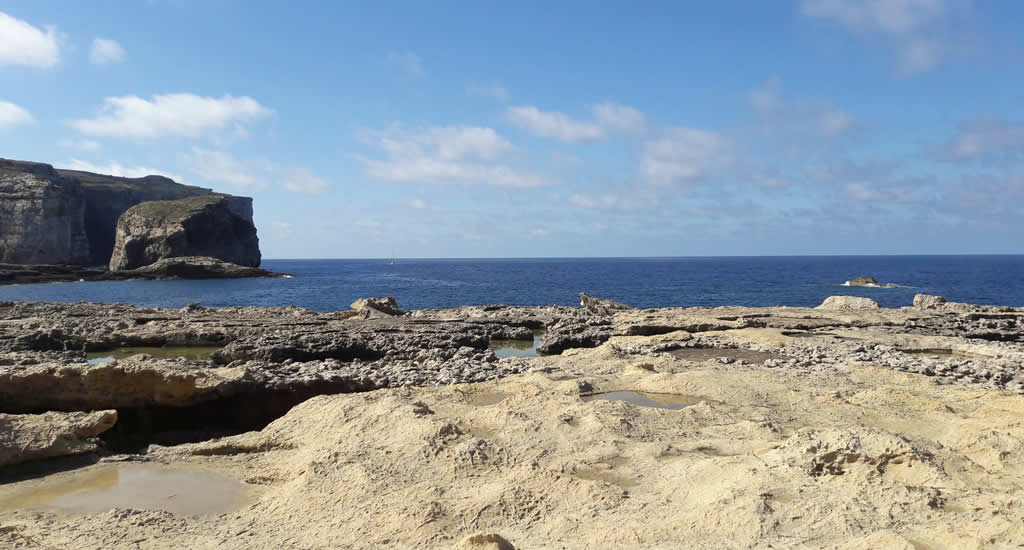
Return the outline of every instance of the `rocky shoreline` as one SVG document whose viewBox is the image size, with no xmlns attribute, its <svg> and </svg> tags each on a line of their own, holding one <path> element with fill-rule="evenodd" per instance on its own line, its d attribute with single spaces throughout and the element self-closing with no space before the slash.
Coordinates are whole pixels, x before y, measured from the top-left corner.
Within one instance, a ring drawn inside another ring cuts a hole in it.
<svg viewBox="0 0 1024 550">
<path fill-rule="evenodd" d="M 581 307 L 493 305 L 403 312 L 393 299 L 358 300 L 350 311 L 320 313 L 300 308 L 153 308 L 87 303 L 0 302 L 0 479 L 19 462 L 48 469 L 42 458 L 84 454 L 87 462 L 123 461 L 202 465 L 268 489 L 255 505 L 214 518 L 185 518 L 161 512 L 120 511 L 78 518 L 50 509 L 0 510 L 0 543 L 23 548 L 56 544 L 55 529 L 70 535 L 74 547 L 135 548 L 121 541 L 140 536 L 156 549 L 163 544 L 258 548 L 398 547 L 465 548 L 591 547 L 611 544 L 655 548 L 677 541 L 661 521 L 721 542 L 744 540 L 746 546 L 894 547 L 961 542 L 953 526 L 967 522 L 991 538 L 977 547 L 991 547 L 1023 532 L 1024 509 L 1014 495 L 1024 482 L 1024 309 L 951 303 L 920 294 L 912 307 L 886 310 L 867 298 L 833 297 L 817 308 L 745 307 L 636 309 L 583 295 Z M 588 396 L 622 390 L 695 397 L 681 410 L 646 409 L 625 403 L 587 402 Z M 656 508 L 641 513 L 633 504 L 653 505 L 682 486 L 706 495 L 688 505 L 705 515 L 665 520 Z M 539 333 L 538 357 L 499 357 L 495 348 L 500 341 L 532 342 Z M 319 507 L 349 519 L 347 525 L 329 521 L 313 529 L 318 539 L 295 535 L 295 522 L 323 521 Z M 207 359 L 159 357 L 158 349 L 216 347 Z M 955 499 L 989 502 L 985 519 L 942 506 Z M 155 351 L 102 362 L 92 357 L 124 347 L 149 347 Z M 730 514 L 755 523 L 730 527 L 711 518 L 714 502 L 723 518 Z M 875 499 L 872 510 L 844 508 L 834 500 L 868 498 Z M 717 468 L 729 498 L 698 471 Z M 597 522 L 570 522 L 590 509 Z M 632 527 L 630 540 L 608 516 Z M 393 517 L 366 518 L 367 506 Z M 44 481 L 31 479 L 9 484 L 10 490 Z M 794 517 L 821 513 L 817 524 Z M 758 461 L 776 465 L 748 471 Z M 570 512 L 567 498 L 584 506 Z M 793 493 L 808 482 L 806 496 Z"/>
</svg>

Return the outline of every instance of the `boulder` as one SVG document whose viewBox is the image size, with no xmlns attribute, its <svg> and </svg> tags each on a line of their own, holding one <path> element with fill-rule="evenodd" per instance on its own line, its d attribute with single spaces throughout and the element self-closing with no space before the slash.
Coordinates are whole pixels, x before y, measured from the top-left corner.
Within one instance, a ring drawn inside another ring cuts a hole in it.
<svg viewBox="0 0 1024 550">
<path fill-rule="evenodd" d="M 112 409 L 92 412 L 49 412 L 42 414 L 13 415 L 0 413 L 0 467 L 28 461 L 93 452 L 97 449 L 96 437 L 113 427 L 117 421 L 117 412 Z"/>
<path fill-rule="evenodd" d="M 915 308 L 926 309 L 938 309 L 948 302 L 944 297 L 934 295 L 916 294 L 913 300 L 913 305 Z"/>
<path fill-rule="evenodd" d="M 395 297 L 390 297 L 376 298 L 372 297 L 359 299 L 352 303 L 350 307 L 354 310 L 361 312 L 363 318 L 369 318 L 380 317 L 382 313 L 385 316 L 393 316 L 402 315 L 403 312 L 398 308 Z"/>
<path fill-rule="evenodd" d="M 876 301 L 869 298 L 852 296 L 830 296 L 820 305 L 815 308 L 825 310 L 851 310 L 874 309 L 880 308 L 880 306 Z"/>
<path fill-rule="evenodd" d="M 632 309 L 630 306 L 610 300 L 597 298 L 580 292 L 580 305 L 588 312 L 600 315 L 612 315 L 615 311 L 619 311 Z"/>
<path fill-rule="evenodd" d="M 136 269 L 167 258 L 194 256 L 210 257 L 242 266 L 258 267 L 261 259 L 256 228 L 250 221 L 239 215 L 232 209 L 230 198 L 222 195 L 210 195 L 170 201 L 154 201 L 141 203 L 128 209 L 118 220 L 115 243 L 109 266 L 111 271 Z"/>
<path fill-rule="evenodd" d="M 455 550 L 515 550 L 515 547 L 506 539 L 500 535 L 496 534 L 477 534 L 465 538 L 459 545 L 455 547 Z"/>
<path fill-rule="evenodd" d="M 89 261 L 89 244 L 84 226 L 85 200 L 82 190 L 75 180 L 63 177 L 49 165 L 0 159 L 0 263 L 25 264 L 83 264 Z"/>
</svg>

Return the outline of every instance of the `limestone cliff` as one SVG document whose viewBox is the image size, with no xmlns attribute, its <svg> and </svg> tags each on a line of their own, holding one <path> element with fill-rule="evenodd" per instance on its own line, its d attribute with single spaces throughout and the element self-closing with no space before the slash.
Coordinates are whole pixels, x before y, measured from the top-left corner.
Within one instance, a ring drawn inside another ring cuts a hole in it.
<svg viewBox="0 0 1024 550">
<path fill-rule="evenodd" d="M 91 247 L 89 265 L 105 265 L 109 263 L 114 246 L 116 225 L 121 215 L 131 207 L 146 201 L 171 200 L 214 194 L 211 189 L 181 184 L 162 176 L 149 176 L 138 178 L 126 178 L 69 170 L 57 170 L 61 175 L 78 180 L 84 193 L 86 206 L 85 215 L 85 227 Z M 252 222 L 251 198 L 234 197 L 232 202 L 238 215 Z"/>
<path fill-rule="evenodd" d="M 85 197 L 79 184 L 75 180 L 61 176 L 51 165 L 0 159 L 0 263 L 29 264 L 82 264 L 88 262 L 90 256 L 89 243 L 84 225 L 86 205 Z"/>
<path fill-rule="evenodd" d="M 244 266 L 258 267 L 261 260 L 256 229 L 249 219 L 238 215 L 239 207 L 247 203 L 236 198 L 216 194 L 169 201 L 157 201 L 145 202 L 130 208 L 118 219 L 114 248 L 108 268 L 113 271 L 134 269 L 149 265 L 161 259 L 188 256 L 207 256 Z"/>
</svg>

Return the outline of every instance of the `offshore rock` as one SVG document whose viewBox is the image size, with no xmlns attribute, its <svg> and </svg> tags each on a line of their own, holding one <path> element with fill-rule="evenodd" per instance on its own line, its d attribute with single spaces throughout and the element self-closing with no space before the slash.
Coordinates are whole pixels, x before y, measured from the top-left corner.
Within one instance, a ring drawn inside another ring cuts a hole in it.
<svg viewBox="0 0 1024 550">
<path fill-rule="evenodd" d="M 219 194 L 171 201 L 151 201 L 134 206 L 121 215 L 117 225 L 115 245 L 109 264 L 110 271 L 134 269 L 149 265 L 161 259 L 188 256 L 206 256 L 247 267 L 258 267 L 261 259 L 255 225 L 232 210 L 228 197 Z"/>
<path fill-rule="evenodd" d="M 67 178 L 76 180 L 83 190 L 86 204 L 84 222 L 91 255 L 86 265 L 108 265 L 114 248 L 116 227 L 120 216 L 131 207 L 144 202 L 153 201 L 173 200 L 215 194 L 211 189 L 181 184 L 162 176 L 153 175 L 137 178 L 127 178 L 73 170 L 58 169 L 57 173 Z M 252 222 L 252 199 L 247 197 L 233 197 L 229 197 L 229 205 L 237 215 Z"/>
<path fill-rule="evenodd" d="M 75 180 L 63 177 L 49 165 L 0 159 L 0 263 L 27 264 L 83 264 L 89 262 L 89 245 L 84 224 L 86 204 L 83 192 Z"/>
<path fill-rule="evenodd" d="M 602 299 L 591 296 L 581 292 L 580 295 L 580 305 L 588 312 L 599 315 L 610 315 L 617 311 L 633 309 L 629 306 L 621 303 L 606 299 Z"/>
<path fill-rule="evenodd" d="M 113 409 L 87 413 L 81 412 L 64 413 L 60 412 L 51 412 L 35 415 L 13 415 L 0 413 L 0 467 L 28 461 L 93 452 L 97 449 L 95 438 L 115 425 L 118 415 Z"/>
<path fill-rule="evenodd" d="M 852 296 L 830 296 L 820 305 L 815 309 L 834 310 L 849 310 L 872 309 L 877 309 L 881 307 L 876 301 L 869 298 Z"/>
</svg>

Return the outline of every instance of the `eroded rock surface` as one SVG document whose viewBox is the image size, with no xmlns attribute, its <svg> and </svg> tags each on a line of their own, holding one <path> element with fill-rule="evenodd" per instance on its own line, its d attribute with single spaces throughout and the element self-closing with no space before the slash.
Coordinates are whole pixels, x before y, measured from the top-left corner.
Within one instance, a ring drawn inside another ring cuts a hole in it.
<svg viewBox="0 0 1024 550">
<path fill-rule="evenodd" d="M 90 257 L 89 243 L 84 224 L 86 205 L 84 194 L 77 181 L 62 176 L 49 165 L 0 159 L 0 263 L 23 264 L 86 264 Z"/>
</svg>

